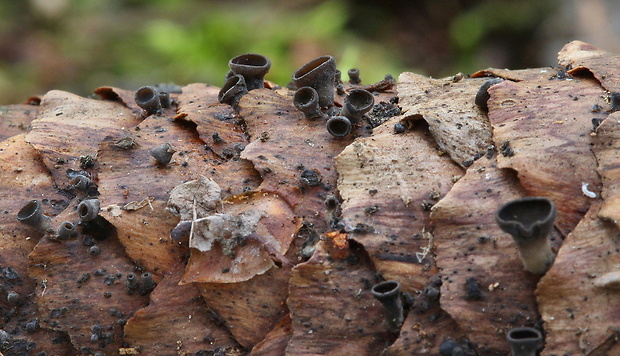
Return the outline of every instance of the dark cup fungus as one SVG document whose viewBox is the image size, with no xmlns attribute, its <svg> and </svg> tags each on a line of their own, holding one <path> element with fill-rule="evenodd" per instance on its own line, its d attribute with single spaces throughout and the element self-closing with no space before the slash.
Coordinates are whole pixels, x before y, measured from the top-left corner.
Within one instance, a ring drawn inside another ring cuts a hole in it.
<svg viewBox="0 0 620 356">
<path fill-rule="evenodd" d="M 311 120 L 319 118 L 323 115 L 320 108 L 319 103 L 319 96 L 317 92 L 314 88 L 310 87 L 302 87 L 296 91 L 293 102 L 298 109 L 303 112 L 306 118 Z"/>
<path fill-rule="evenodd" d="M 343 116 L 333 116 L 327 121 L 326 126 L 329 133 L 333 136 L 338 138 L 347 136 L 352 131 L 352 125 L 349 119 Z"/>
<path fill-rule="evenodd" d="M 336 68 L 336 64 L 335 59 L 331 56 L 322 56 L 307 63 L 298 69 L 293 75 L 292 79 L 294 84 L 299 88 L 309 86 L 315 89 L 319 96 L 319 105 L 322 107 L 328 107 L 333 105 L 334 101 L 334 95 Z"/>
<path fill-rule="evenodd" d="M 86 191 L 90 185 L 91 181 L 87 176 L 81 174 L 77 174 L 72 178 L 70 182 L 72 186 L 76 189 L 80 191 Z"/>
<path fill-rule="evenodd" d="M 264 88 L 264 76 L 267 74 L 271 67 L 271 62 L 267 57 L 257 54 L 245 54 L 232 58 L 229 62 L 229 67 L 234 74 L 242 75 L 244 77 L 247 88 L 248 91 L 256 89 Z"/>
<path fill-rule="evenodd" d="M 170 108 L 171 104 L 171 100 L 169 92 L 161 91 L 159 93 L 159 98 L 161 107 L 164 108 Z"/>
<path fill-rule="evenodd" d="M 77 209 L 78 215 L 81 221 L 86 222 L 92 221 L 97 218 L 100 210 L 100 204 L 99 199 L 85 199 L 78 205 Z"/>
<path fill-rule="evenodd" d="M 342 84 L 342 77 L 341 79 L 342 74 L 340 70 L 336 70 L 335 73 L 335 84 L 338 85 L 338 84 Z"/>
<path fill-rule="evenodd" d="M 73 223 L 68 221 L 64 221 L 66 222 L 61 223 L 57 230 L 57 238 L 61 240 L 67 240 L 69 239 L 77 236 L 77 232 Z"/>
<path fill-rule="evenodd" d="M 356 68 L 351 68 L 353 69 L 349 69 L 347 73 L 348 73 L 349 79 L 349 83 L 353 85 L 357 85 L 361 84 L 360 71 L 360 70 Z"/>
<path fill-rule="evenodd" d="M 132 294 L 134 290 L 138 290 L 138 281 L 137 277 L 135 273 L 128 273 L 126 277 L 126 286 L 129 294 Z"/>
<path fill-rule="evenodd" d="M 154 114 L 159 112 L 162 108 L 158 91 L 154 88 L 150 86 L 145 86 L 138 89 L 135 94 L 135 98 L 136 104 L 144 110 L 145 110 L 148 115 Z"/>
<path fill-rule="evenodd" d="M 237 74 L 231 76 L 227 79 L 225 83 L 222 87 L 218 95 L 218 99 L 220 103 L 225 103 L 230 105 L 236 107 L 241 97 L 247 93 L 248 91 L 244 77 L 241 75 Z"/>
<path fill-rule="evenodd" d="M 543 344 L 543 337 L 540 331 L 534 328 L 528 327 L 520 327 L 518 328 L 514 328 L 508 331 L 506 338 L 509 344 L 513 356 L 535 356 L 537 351 Z"/>
<path fill-rule="evenodd" d="M 501 78 L 493 78 L 484 82 L 479 89 L 475 97 L 475 104 L 479 106 L 482 110 L 488 110 L 487 102 L 490 97 L 488 90 L 491 86 L 502 82 L 504 80 Z"/>
<path fill-rule="evenodd" d="M 366 113 L 373 107 L 374 103 L 374 98 L 372 94 L 366 90 L 362 89 L 352 89 L 349 94 L 345 97 L 344 104 L 342 111 L 342 115 L 347 117 L 352 123 L 356 123 L 360 121 L 361 117 Z"/>
<path fill-rule="evenodd" d="M 342 84 L 338 83 L 336 86 L 336 94 L 340 96 L 345 94 L 345 92 L 344 88 Z"/>
<path fill-rule="evenodd" d="M 145 295 L 155 288 L 156 284 L 150 272 L 143 272 L 141 276 L 141 280 L 140 293 L 141 295 Z"/>
<path fill-rule="evenodd" d="M 549 241 L 547 237 L 553 227 L 554 222 L 557 215 L 556 207 L 552 201 L 543 197 L 526 197 L 509 202 L 499 208 L 496 214 L 496 222 L 503 231 L 509 233 L 513 238 L 519 251 L 520 257 L 526 269 L 530 272 L 536 274 L 544 274 L 553 262 L 555 255 L 551 249 Z"/>
<path fill-rule="evenodd" d="M 163 166 L 167 166 L 171 160 L 173 155 L 177 150 L 167 142 L 159 146 L 152 148 L 149 152 L 155 159 L 159 164 Z"/>
<path fill-rule="evenodd" d="M 402 299 L 401 298 L 400 283 L 396 281 L 391 280 L 379 283 L 373 286 L 371 292 L 374 297 L 384 306 L 386 313 L 387 328 L 389 332 L 398 333 L 404 320 L 404 315 Z"/>
<path fill-rule="evenodd" d="M 46 233 L 50 227 L 50 220 L 51 220 L 48 216 L 44 215 L 41 202 L 37 200 L 30 200 L 25 206 L 21 208 L 17 215 L 17 220 L 24 224 L 31 226 L 43 233 Z"/>
</svg>

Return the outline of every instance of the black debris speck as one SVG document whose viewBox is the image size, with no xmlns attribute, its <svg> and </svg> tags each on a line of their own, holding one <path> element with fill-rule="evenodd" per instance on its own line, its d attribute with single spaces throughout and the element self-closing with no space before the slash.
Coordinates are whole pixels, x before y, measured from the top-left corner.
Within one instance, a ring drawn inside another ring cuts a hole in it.
<svg viewBox="0 0 620 356">
<path fill-rule="evenodd" d="M 471 277 L 469 277 L 466 281 L 466 299 L 469 300 L 481 300 L 482 298 L 482 293 L 479 285 L 475 278 Z"/>
</svg>

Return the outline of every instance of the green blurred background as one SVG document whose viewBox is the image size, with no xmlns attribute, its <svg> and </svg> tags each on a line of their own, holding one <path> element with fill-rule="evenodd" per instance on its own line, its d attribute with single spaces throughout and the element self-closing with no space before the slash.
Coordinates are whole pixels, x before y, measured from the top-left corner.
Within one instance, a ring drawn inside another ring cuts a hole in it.
<svg viewBox="0 0 620 356">
<path fill-rule="evenodd" d="M 240 54 L 254 52 L 271 58 L 272 68 L 266 79 L 286 86 L 294 70 L 313 58 L 326 54 L 334 55 L 343 74 L 351 67 L 360 68 L 364 83 L 379 81 L 387 74 L 397 75 L 406 70 L 436 77 L 451 75 L 460 72 L 468 74 L 487 67 L 517 68 L 556 65 L 555 55 L 567 41 L 578 38 L 608 50 L 616 50 L 613 14 L 618 6 L 612 0 L 459 0 L 394 1 L 312 0 L 284 1 L 113 0 L 0 0 L 0 104 L 22 103 L 30 96 L 43 94 L 50 89 L 61 89 L 87 96 L 97 87 L 107 85 L 131 89 L 150 84 L 203 82 L 219 86 L 223 81 L 229 59 Z"/>
</svg>

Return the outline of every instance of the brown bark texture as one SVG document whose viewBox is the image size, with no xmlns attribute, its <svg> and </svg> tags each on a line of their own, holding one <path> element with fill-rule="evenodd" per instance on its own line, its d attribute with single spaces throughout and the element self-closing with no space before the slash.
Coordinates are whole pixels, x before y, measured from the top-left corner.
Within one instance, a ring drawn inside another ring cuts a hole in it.
<svg viewBox="0 0 620 356">
<path fill-rule="evenodd" d="M 545 336 L 540 355 L 613 355 L 620 352 L 620 114 L 620 56 L 575 40 L 560 50 L 557 67 L 512 70 L 487 68 L 471 75 L 434 79 L 407 72 L 371 85 L 345 83 L 321 118 L 310 120 L 292 104 L 295 91 L 266 82 L 264 88 L 250 90 L 234 106 L 218 102 L 219 87 L 197 83 L 171 90 L 172 106 L 150 115 L 137 106 L 132 92 L 111 86 L 96 89 L 97 100 L 55 90 L 20 105 L 0 106 L 0 355 L 160 355 L 506 355 L 511 351 L 505 337 L 510 328 L 537 327 Z M 513 239 L 496 225 L 495 213 L 505 202 L 530 196 L 550 198 L 559 213 L 548 239 L 557 257 L 543 276 L 525 271 Z M 346 137 L 333 137 L 326 129 L 325 118 L 341 110 L 347 94 L 360 87 L 373 93 L 374 106 Z M 383 304 L 372 295 L 373 286 L 388 279 L 400 283 L 404 321 L 395 326 Z M 19 222 L 16 215 L 30 200 L 38 200 L 49 223 L 43 230 Z M 97 198 L 101 207 L 95 220 L 83 220 L 83 201 Z M 168 143 L 175 150 L 169 163 L 158 162 L 150 152 Z M 500 79 L 487 89 L 488 99 L 475 101 L 482 85 L 495 77 Z M 70 223 L 76 227 L 73 235 L 62 239 L 57 229 Z"/>
</svg>

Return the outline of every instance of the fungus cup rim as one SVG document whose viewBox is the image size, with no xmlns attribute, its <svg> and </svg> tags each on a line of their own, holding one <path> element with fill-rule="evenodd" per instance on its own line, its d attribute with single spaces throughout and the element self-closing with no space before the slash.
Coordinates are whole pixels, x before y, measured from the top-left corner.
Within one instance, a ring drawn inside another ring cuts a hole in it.
<svg viewBox="0 0 620 356">
<path fill-rule="evenodd" d="M 557 216 L 557 209 L 553 201 L 545 197 L 526 197 L 513 200 L 502 205 L 497 211 L 495 217 L 497 223 L 502 230 L 510 234 L 516 239 L 521 240 L 531 238 L 545 237 L 550 231 Z M 542 216 L 535 216 L 542 213 Z"/>
<path fill-rule="evenodd" d="M 326 55 L 314 59 L 307 63 L 303 65 L 293 73 L 293 80 L 297 81 L 307 76 L 317 69 L 329 62 L 330 60 L 334 60 L 334 57 L 330 55 Z"/>
</svg>

